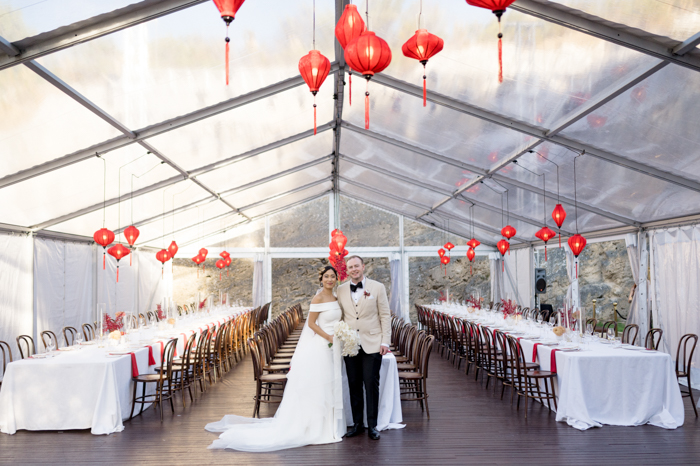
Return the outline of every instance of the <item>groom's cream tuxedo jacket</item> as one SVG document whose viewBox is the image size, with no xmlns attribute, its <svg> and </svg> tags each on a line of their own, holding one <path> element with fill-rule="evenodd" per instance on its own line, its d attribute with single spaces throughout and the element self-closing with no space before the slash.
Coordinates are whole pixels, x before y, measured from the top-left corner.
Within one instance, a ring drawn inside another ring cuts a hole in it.
<svg viewBox="0 0 700 466">
<path fill-rule="evenodd" d="M 362 349 L 368 354 L 379 353 L 381 344 L 390 345 L 391 341 L 391 315 L 385 285 L 365 277 L 364 291 L 360 296 L 356 305 L 352 298 L 349 281 L 339 286 L 337 293 L 339 303 L 343 312 L 343 320 L 352 328 L 359 331 Z"/>
</svg>

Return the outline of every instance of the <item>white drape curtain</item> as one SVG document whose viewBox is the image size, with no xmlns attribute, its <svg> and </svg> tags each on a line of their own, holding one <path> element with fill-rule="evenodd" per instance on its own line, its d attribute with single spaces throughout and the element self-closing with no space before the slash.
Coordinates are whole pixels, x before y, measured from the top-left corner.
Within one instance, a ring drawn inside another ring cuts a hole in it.
<svg viewBox="0 0 700 466">
<path fill-rule="evenodd" d="M 166 263 L 161 277 L 161 263 L 155 259 L 156 250 L 138 250 L 135 254 L 134 261 L 137 265 L 138 280 L 137 299 L 138 312 L 152 311 L 156 309 L 157 304 L 162 303 L 164 297 L 172 297 L 173 285 L 172 260 Z M 120 268 L 120 284 L 121 282 L 121 266 Z M 122 262 L 127 261 L 128 257 L 122 260 Z"/>
<path fill-rule="evenodd" d="M 36 309 L 37 329 L 38 334 L 45 330 L 52 330 L 58 337 L 60 342 L 64 341 L 61 332 L 64 326 L 71 326 L 80 332 L 82 324 L 94 321 L 93 298 L 93 269 L 94 247 L 85 243 L 76 243 L 40 238 L 34 240 L 34 303 Z"/>
<path fill-rule="evenodd" d="M 530 307 L 533 290 L 532 275 L 534 271 L 532 266 L 531 257 L 532 252 L 530 248 L 515 249 L 505 256 L 505 263 L 506 275 L 503 277 L 505 294 L 516 301 L 520 305 L 524 307 Z"/>
<path fill-rule="evenodd" d="M 700 335 L 700 261 L 700 226 L 688 226 L 659 231 L 653 231 L 649 233 L 651 244 L 652 274 L 651 287 L 653 322 L 655 327 L 661 328 L 663 332 L 660 349 L 668 353 L 675 359 L 679 341 L 682 336 L 689 333 Z M 692 363 L 691 376 L 692 383 L 695 388 L 700 388 L 700 350 L 696 350 Z"/>
<path fill-rule="evenodd" d="M 494 304 L 494 305 L 500 302 L 504 295 L 503 276 L 503 262 L 499 253 L 489 253 L 490 265 L 491 289 L 491 300 Z"/>
<path fill-rule="evenodd" d="M 403 291 L 402 275 L 400 255 L 398 254 L 393 254 L 390 261 L 390 271 L 391 287 L 390 294 L 391 298 L 389 304 L 392 314 L 398 317 L 403 317 L 401 302 L 401 298 Z"/>
<path fill-rule="evenodd" d="M 566 272 L 570 283 L 567 289 L 566 300 L 566 305 L 569 307 L 578 307 L 579 303 L 578 286 L 578 280 L 576 270 L 576 259 L 567 244 L 564 248 L 566 261 Z"/>
<path fill-rule="evenodd" d="M 25 235 L 12 235 L 0 234 L 0 339 L 10 345 L 14 357 L 19 359 L 19 352 L 16 343 L 16 338 L 21 334 L 33 335 L 33 288 L 32 265 L 32 237 Z"/>
<path fill-rule="evenodd" d="M 641 286 L 641 280 L 647 280 L 646 277 L 639 277 L 640 261 L 643 248 L 637 234 L 626 234 L 626 245 L 635 287 L 627 319 L 626 324 L 635 324 L 639 326 L 639 330 L 637 343 L 642 347 L 645 343 L 644 339 L 649 329 L 649 321 L 647 313 L 641 310 L 642 307 L 639 298 Z M 643 237 L 641 241 L 647 241 Z M 648 288 L 648 280 L 647 282 L 647 290 Z"/>
<path fill-rule="evenodd" d="M 264 257 L 262 254 L 257 254 L 254 259 L 253 280 L 253 287 L 252 291 L 253 303 L 253 307 L 262 306 L 265 302 L 264 277 L 263 271 Z"/>
</svg>

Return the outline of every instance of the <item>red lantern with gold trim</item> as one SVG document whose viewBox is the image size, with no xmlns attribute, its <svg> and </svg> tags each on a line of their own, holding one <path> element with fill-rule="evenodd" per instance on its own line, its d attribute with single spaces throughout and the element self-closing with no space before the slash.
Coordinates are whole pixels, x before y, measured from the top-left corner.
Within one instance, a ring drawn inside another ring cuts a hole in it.
<svg viewBox="0 0 700 466">
<path fill-rule="evenodd" d="M 114 257 L 117 261 L 116 278 L 116 282 L 119 283 L 119 263 L 120 259 L 130 254 L 131 251 L 120 243 L 117 244 L 108 249 L 107 252 Z"/>
<path fill-rule="evenodd" d="M 554 232 L 546 226 L 542 228 L 534 235 L 545 243 L 545 261 L 547 261 L 547 244 L 548 240 L 549 240 L 556 236 L 556 233 Z"/>
<path fill-rule="evenodd" d="M 221 17 L 226 25 L 226 39 L 225 37 L 226 47 L 225 51 L 226 55 L 225 59 L 226 73 L 226 85 L 229 85 L 229 47 L 230 39 L 228 36 L 228 29 L 231 23 L 235 18 L 237 12 L 245 0 L 213 0 L 220 13 Z"/>
<path fill-rule="evenodd" d="M 504 272 L 504 265 L 505 259 L 504 257 L 506 253 L 509 250 L 510 244 L 507 240 L 501 240 L 497 243 L 497 247 L 502 256 L 503 263 L 502 267 Z"/>
<path fill-rule="evenodd" d="M 507 7 L 511 5 L 515 0 L 465 0 L 470 5 L 491 10 L 497 17 L 499 26 L 498 41 L 499 76 L 498 77 L 499 83 L 503 83 L 502 49 L 502 39 L 503 35 L 501 31 L 501 17 L 505 12 Z"/>
<path fill-rule="evenodd" d="M 95 242 L 103 247 L 103 270 L 107 269 L 106 268 L 106 247 L 114 241 L 115 237 L 114 233 L 106 228 L 102 228 L 94 233 L 93 238 Z"/>
<path fill-rule="evenodd" d="M 365 31 L 345 46 L 345 59 L 348 65 L 354 70 L 365 77 L 367 81 L 367 89 L 365 95 L 365 129 L 369 129 L 369 81 L 375 74 L 380 72 L 387 68 L 391 61 L 392 57 L 391 50 L 386 42 L 371 31 Z"/>
<path fill-rule="evenodd" d="M 311 50 L 308 54 L 302 57 L 299 62 L 298 67 L 302 77 L 309 87 L 310 92 L 314 95 L 314 135 L 317 135 L 317 114 L 316 95 L 329 73 L 331 65 L 329 60 L 317 50 Z"/>
<path fill-rule="evenodd" d="M 123 232 L 127 242 L 129 245 L 129 249 L 133 250 L 133 247 L 140 233 L 136 227 L 132 225 L 126 228 Z M 132 265 L 132 257 L 130 254 L 130 265 Z"/>
<path fill-rule="evenodd" d="M 347 4 L 335 28 L 335 35 L 344 51 L 347 45 L 362 34 L 366 29 L 365 23 L 358 11 L 356 6 L 351 4 Z M 348 96 L 350 107 L 352 102 L 352 74 L 351 70 L 348 70 L 349 80 L 349 91 Z"/>
<path fill-rule="evenodd" d="M 441 260 L 441 264 L 445 266 L 445 275 L 446 277 L 447 270 L 447 266 L 450 262 L 450 257 L 446 256 L 442 256 Z"/>
<path fill-rule="evenodd" d="M 220 271 L 220 282 L 222 279 L 222 273 L 221 269 L 223 269 L 226 265 L 224 260 L 222 259 L 220 259 L 216 261 L 215 265 Z"/>
<path fill-rule="evenodd" d="M 179 248 L 174 240 L 173 240 L 167 249 L 168 249 L 168 252 L 171 259 L 174 259 L 175 256 L 179 249 Z"/>
<path fill-rule="evenodd" d="M 470 248 L 474 249 L 480 245 L 481 244 L 477 239 L 473 238 L 466 243 Z"/>
</svg>

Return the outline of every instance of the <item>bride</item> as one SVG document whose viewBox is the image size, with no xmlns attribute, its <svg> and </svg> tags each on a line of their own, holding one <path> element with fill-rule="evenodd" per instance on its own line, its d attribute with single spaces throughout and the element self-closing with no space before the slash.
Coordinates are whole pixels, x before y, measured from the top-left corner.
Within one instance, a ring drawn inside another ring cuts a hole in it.
<svg viewBox="0 0 700 466">
<path fill-rule="evenodd" d="M 335 324 L 342 319 L 342 312 L 333 291 L 337 281 L 337 273 L 333 267 L 327 265 L 320 273 L 321 291 L 313 298 L 305 326 L 292 359 L 283 398 L 273 418 L 259 419 L 228 415 L 218 422 L 208 424 L 205 428 L 211 432 L 222 432 L 219 438 L 210 445 L 209 449 L 232 449 L 249 452 L 267 452 L 315 444 L 327 444 L 341 441 L 346 429 L 342 397 L 342 368 L 341 345 L 337 340 L 329 349 L 329 343 L 334 343 L 333 331 Z"/>
</svg>

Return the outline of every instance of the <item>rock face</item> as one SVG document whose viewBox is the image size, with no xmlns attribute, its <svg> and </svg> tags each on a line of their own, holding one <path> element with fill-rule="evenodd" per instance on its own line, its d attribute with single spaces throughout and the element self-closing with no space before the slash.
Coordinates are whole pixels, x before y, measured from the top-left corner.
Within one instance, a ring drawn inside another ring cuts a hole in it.
<svg viewBox="0 0 700 466">
<path fill-rule="evenodd" d="M 423 224 L 404 218 L 404 246 L 417 246 L 436 245 L 436 250 L 442 245 L 449 241 L 456 245 L 465 245 L 468 239 L 453 235 L 449 235 Z"/>
<path fill-rule="evenodd" d="M 176 258 L 173 261 L 173 299 L 177 304 L 194 303 L 197 291 L 203 296 L 212 293 L 218 298 L 219 291 L 229 292 L 229 298 L 232 302 L 241 301 L 243 305 L 250 306 L 252 303 L 253 259 L 232 259 L 228 278 L 225 270 L 220 281 L 219 269 L 215 268 L 215 263 L 218 258 L 208 258 L 205 263 L 206 267 L 204 273 L 200 264 L 198 277 L 196 264 L 191 259 Z"/>
<path fill-rule="evenodd" d="M 308 311 L 310 302 L 320 288 L 318 274 L 329 262 L 325 259 L 272 259 L 272 315 L 276 316 L 291 306 L 300 303 L 304 312 Z M 387 258 L 365 258 L 365 275 L 369 278 L 385 283 L 388 295 L 390 291 L 390 275 L 389 262 Z"/>
<path fill-rule="evenodd" d="M 586 309 L 587 316 L 591 316 L 593 307 L 592 300 L 596 299 L 596 316 L 599 321 L 613 320 L 613 301 L 618 303 L 618 311 L 621 315 L 627 317 L 629 310 L 628 296 L 634 283 L 624 240 L 588 244 L 579 258 L 579 290 L 581 303 Z M 562 306 L 569 283 L 566 273 L 566 264 L 564 251 L 551 246 L 548 250 L 548 261 L 544 263 L 544 257 L 540 259 L 541 266 L 547 270 L 547 294 L 541 295 L 541 302 L 552 303 L 555 309 Z M 618 316 L 618 321 L 625 321 L 622 317 Z"/>
<path fill-rule="evenodd" d="M 409 296 L 410 307 L 409 312 L 412 322 L 417 322 L 415 304 L 428 304 L 445 297 L 448 285 L 449 289 L 450 300 L 462 301 L 470 295 L 474 295 L 478 292 L 488 302 L 490 298 L 490 267 L 488 258 L 484 256 L 476 257 L 472 263 L 473 276 L 470 272 L 469 262 L 466 257 L 453 257 L 448 267 L 446 277 L 444 269 L 440 268 L 439 258 L 437 254 L 433 257 L 413 257 L 409 258 L 410 291 Z"/>
<path fill-rule="evenodd" d="M 275 215 L 270 218 L 270 247 L 326 247 L 329 243 L 329 201 L 326 196 Z"/>
<path fill-rule="evenodd" d="M 341 229 L 348 240 L 348 246 L 363 247 L 400 246 L 399 233 L 399 217 L 356 201 L 341 196 L 340 209 L 340 221 Z"/>
</svg>

